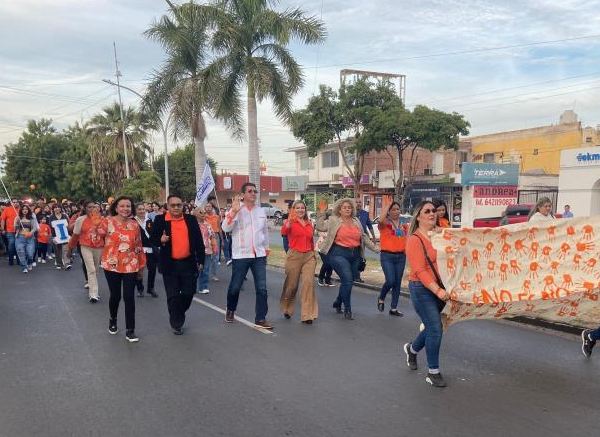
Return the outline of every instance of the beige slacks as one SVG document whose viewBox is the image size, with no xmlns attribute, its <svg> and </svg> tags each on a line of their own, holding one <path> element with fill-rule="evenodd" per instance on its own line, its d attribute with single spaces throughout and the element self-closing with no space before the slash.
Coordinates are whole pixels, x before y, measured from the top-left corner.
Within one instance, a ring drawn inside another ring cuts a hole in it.
<svg viewBox="0 0 600 437">
<path fill-rule="evenodd" d="M 88 275 L 89 295 L 90 298 L 98 298 L 98 286 L 97 271 L 99 267 L 103 250 L 103 248 L 93 248 L 84 246 L 80 246 L 81 253 L 87 270 Z"/>
<path fill-rule="evenodd" d="M 294 311 L 296 294 L 299 286 L 299 282 L 301 282 L 300 292 L 301 312 L 301 321 L 317 319 L 318 315 L 318 304 L 314 287 L 314 276 L 316 264 L 316 259 L 314 251 L 303 253 L 290 249 L 287 254 L 286 258 L 285 267 L 286 277 L 284 283 L 279 305 L 281 312 L 292 315 Z"/>
</svg>

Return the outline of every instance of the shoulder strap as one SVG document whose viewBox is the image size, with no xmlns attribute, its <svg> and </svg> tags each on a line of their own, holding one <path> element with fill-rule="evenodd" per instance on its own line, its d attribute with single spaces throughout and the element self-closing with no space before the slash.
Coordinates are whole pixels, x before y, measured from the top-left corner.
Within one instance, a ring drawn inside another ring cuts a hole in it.
<svg viewBox="0 0 600 437">
<path fill-rule="evenodd" d="M 442 288 L 444 288 L 443 282 L 440 277 L 431 259 L 428 254 L 425 246 L 423 241 L 420 237 L 420 236 L 415 233 L 412 235 L 414 235 L 418 238 L 422 245 L 425 256 L 428 263 L 433 272 L 436 279 L 437 284 Z"/>
</svg>

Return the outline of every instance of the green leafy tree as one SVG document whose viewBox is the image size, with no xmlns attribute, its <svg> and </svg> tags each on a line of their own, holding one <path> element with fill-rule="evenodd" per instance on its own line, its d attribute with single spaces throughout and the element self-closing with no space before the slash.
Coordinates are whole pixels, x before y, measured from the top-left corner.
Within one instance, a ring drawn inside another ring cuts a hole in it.
<svg viewBox="0 0 600 437">
<path fill-rule="evenodd" d="M 403 203 L 405 190 L 412 184 L 415 166 L 415 154 L 418 148 L 435 151 L 441 148 L 457 150 L 458 148 L 460 135 L 468 135 L 470 124 L 458 113 L 447 113 L 421 105 L 417 105 L 412 112 L 402 107 L 395 107 L 379 111 L 371 118 L 358 141 L 360 148 L 362 144 L 375 150 L 382 151 L 387 150 L 389 146 L 396 147 L 398 155 L 398 176 L 395 183 L 396 187 L 396 195 Z M 406 173 L 404 162 L 407 157 L 409 159 Z M 409 156 L 405 156 L 405 151 Z"/>
<path fill-rule="evenodd" d="M 168 157 L 169 165 L 169 175 L 170 191 L 179 195 L 186 201 L 195 199 L 197 185 L 196 184 L 194 164 L 194 144 L 189 144 L 182 148 L 179 148 L 169 153 Z M 164 187 L 164 155 L 159 155 L 155 161 L 155 170 L 160 175 L 161 183 Z M 216 181 L 216 169 L 217 163 L 207 155 L 207 161 L 213 173 L 213 177 Z"/>
<path fill-rule="evenodd" d="M 305 44 L 316 44 L 324 41 L 326 34 L 324 25 L 318 18 L 307 16 L 301 9 L 287 9 L 280 13 L 271 8 L 273 2 L 268 0 L 217 0 L 212 3 L 200 6 L 203 14 L 216 26 L 212 38 L 212 46 L 217 55 L 206 71 L 207 83 L 215 83 L 221 79 L 222 84 L 218 90 L 220 94 L 217 104 L 217 113 L 227 117 L 233 117 L 233 121 L 239 125 L 242 119 L 242 97 L 244 90 L 247 98 L 248 146 L 249 179 L 259 187 L 260 179 L 260 166 L 257 121 L 257 103 L 267 99 L 272 101 L 275 113 L 283 122 L 290 123 L 292 113 L 292 97 L 303 85 L 303 71 L 287 47 L 293 39 Z"/>
<path fill-rule="evenodd" d="M 123 141 L 123 124 L 121 119 L 119 106 L 116 102 L 112 105 L 103 108 L 103 112 L 92 117 L 86 125 L 92 168 L 92 175 L 94 180 L 106 194 L 115 193 L 122 185 L 126 174 Z M 145 113 L 136 111 L 133 107 L 124 108 L 126 144 L 131 175 L 133 176 L 143 168 L 150 147 L 147 142 L 149 138 L 149 132 L 155 128 L 155 124 Z"/>
<path fill-rule="evenodd" d="M 116 192 L 117 196 L 122 195 L 131 196 L 137 203 L 142 201 L 149 202 L 159 198 L 162 189 L 161 180 L 159 174 L 155 171 L 142 170 L 137 173 L 135 177 L 125 180 L 122 187 Z"/>
</svg>

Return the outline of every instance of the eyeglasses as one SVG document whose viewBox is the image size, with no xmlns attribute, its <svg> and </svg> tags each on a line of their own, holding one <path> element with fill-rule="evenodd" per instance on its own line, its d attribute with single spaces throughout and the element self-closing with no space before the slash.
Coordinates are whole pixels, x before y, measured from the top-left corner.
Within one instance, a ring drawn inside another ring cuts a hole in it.
<svg viewBox="0 0 600 437">
<path fill-rule="evenodd" d="M 246 190 L 246 193 L 257 193 L 258 191 L 254 189 L 249 189 L 251 190 Z"/>
<path fill-rule="evenodd" d="M 425 214 L 429 214 L 436 213 L 436 210 L 434 209 L 426 209 L 422 210 L 422 213 Z"/>
</svg>

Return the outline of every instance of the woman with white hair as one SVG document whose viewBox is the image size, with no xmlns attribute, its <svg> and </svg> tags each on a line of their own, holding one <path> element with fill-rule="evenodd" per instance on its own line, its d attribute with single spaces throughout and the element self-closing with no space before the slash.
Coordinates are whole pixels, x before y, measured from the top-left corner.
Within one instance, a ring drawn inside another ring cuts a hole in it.
<svg viewBox="0 0 600 437">
<path fill-rule="evenodd" d="M 334 204 L 332 216 L 326 221 L 321 216 L 317 224 L 317 229 L 322 232 L 327 232 L 327 236 L 321 247 L 321 252 L 327 255 L 331 265 L 340 278 L 339 294 L 333 304 L 338 313 L 342 313 L 342 303 L 345 320 L 354 320 L 351 305 L 351 295 L 353 280 L 358 274 L 359 265 L 364 258 L 364 250 L 365 246 L 378 253 L 380 248 L 374 244 L 364 232 L 361 224 L 356 215 L 356 206 L 354 200 L 349 198 L 344 198 L 339 200 Z"/>
</svg>

